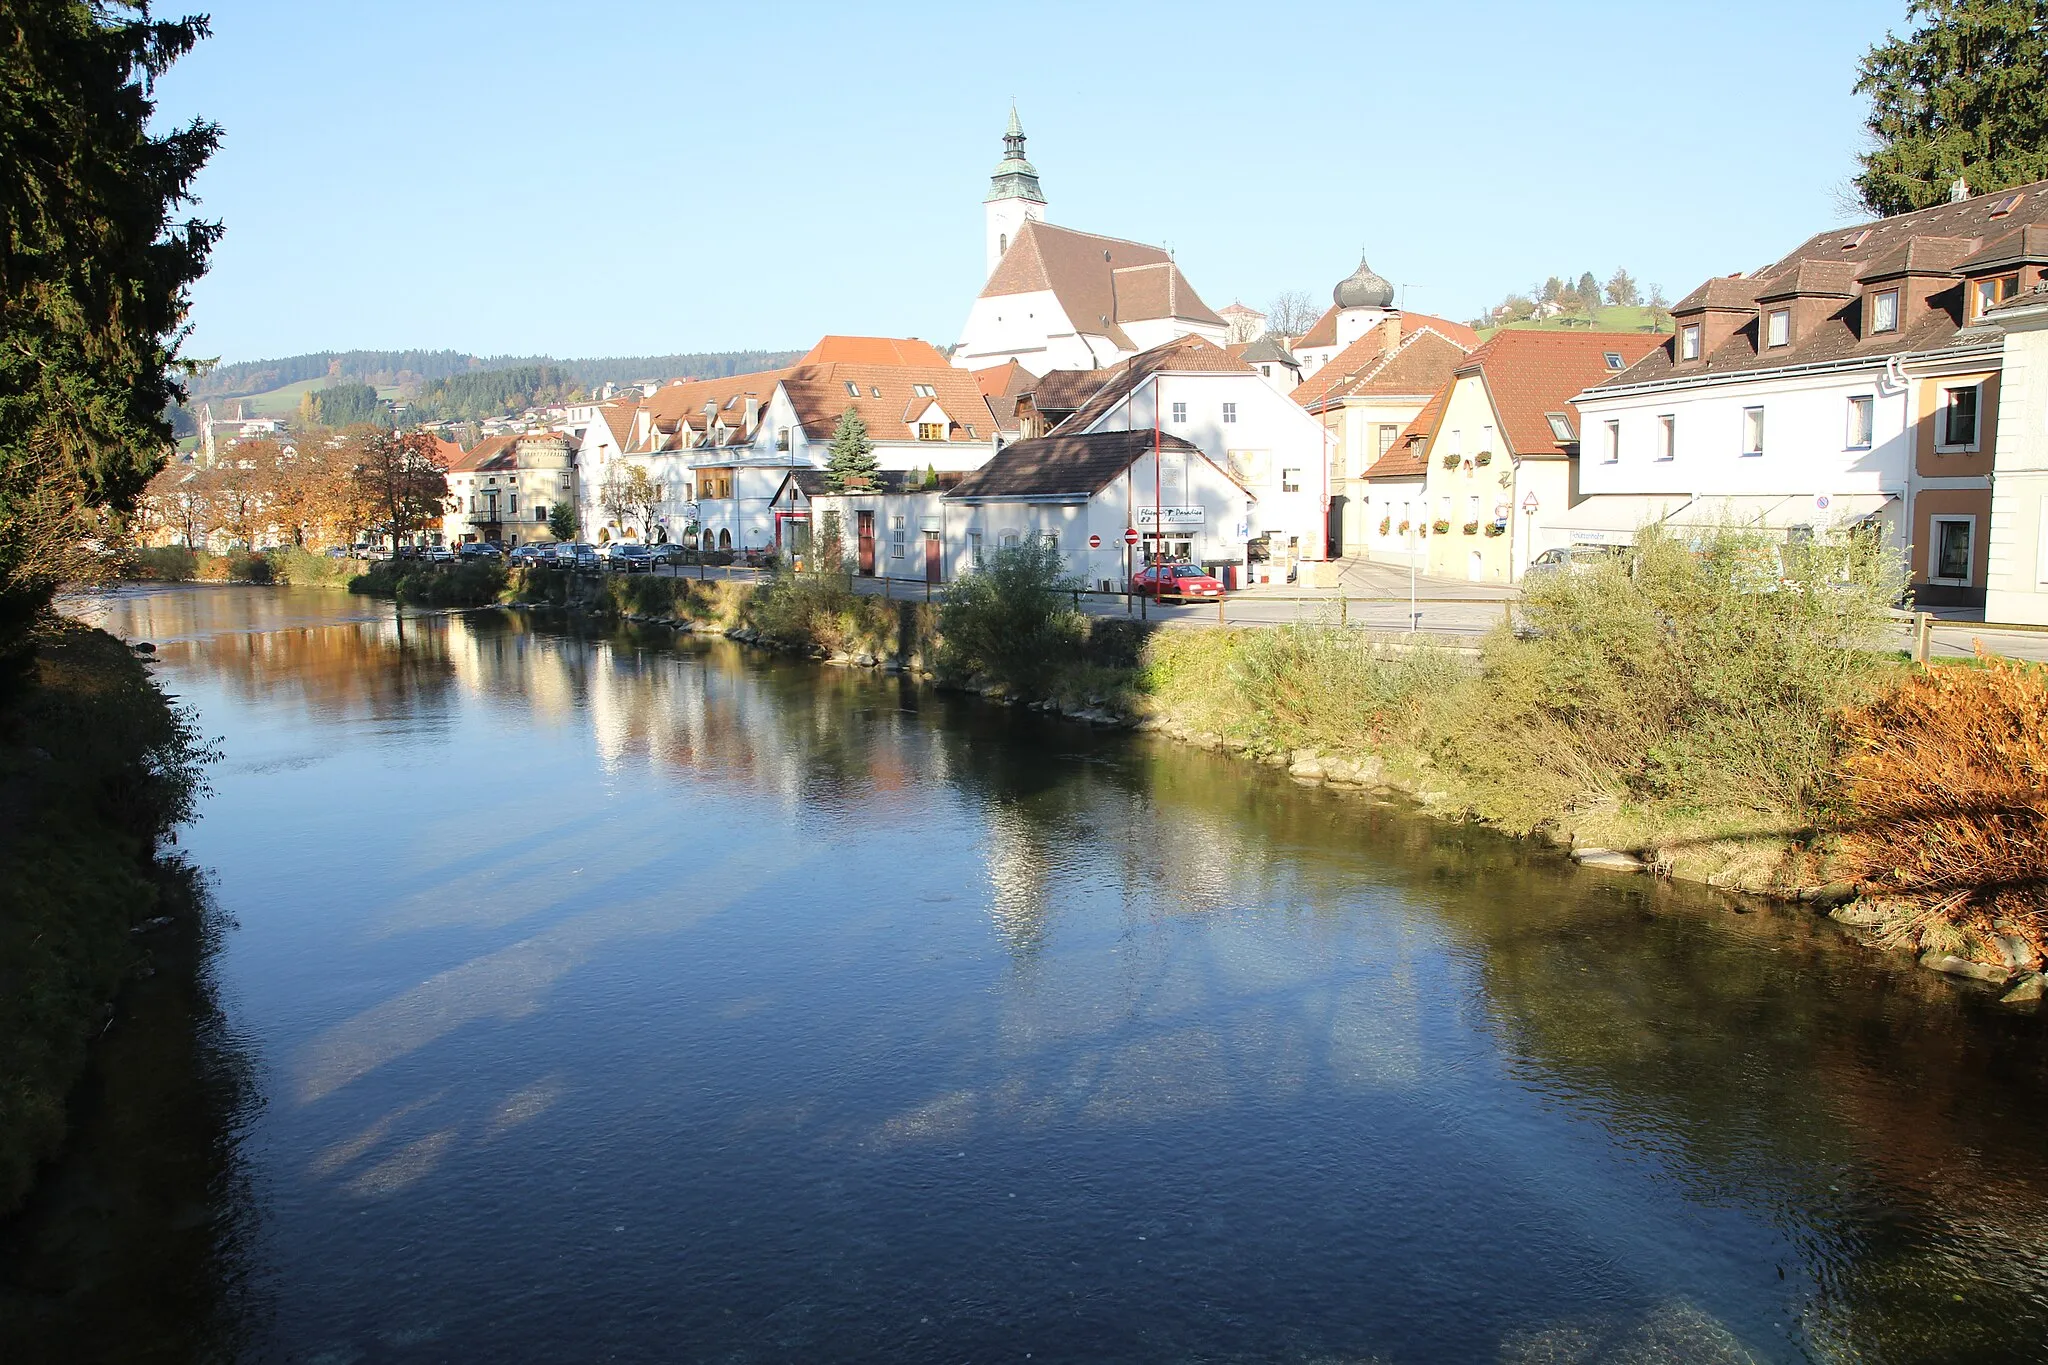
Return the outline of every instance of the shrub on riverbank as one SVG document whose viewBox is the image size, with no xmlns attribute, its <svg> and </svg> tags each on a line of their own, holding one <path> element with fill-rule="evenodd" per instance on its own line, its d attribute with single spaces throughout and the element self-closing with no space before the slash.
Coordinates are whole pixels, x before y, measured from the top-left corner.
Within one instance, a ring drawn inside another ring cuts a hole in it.
<svg viewBox="0 0 2048 1365">
<path fill-rule="evenodd" d="M 982 566 L 948 586 L 938 618 L 940 676 L 960 680 L 979 678 L 1002 685 L 1015 695 L 1034 699 L 1050 694 L 1059 673 L 1080 663 L 1087 626 L 1071 599 L 1077 584 L 1066 571 L 1064 557 L 1056 545 L 1035 538 L 997 549 Z"/>
<path fill-rule="evenodd" d="M 2048 670 L 1988 659 L 1981 668 L 1937 666 L 1842 716 L 1835 875 L 1861 883 L 1886 918 L 1879 935 L 1896 946 L 1925 948 L 1998 962 L 1996 951 L 1985 951 L 1998 934 L 2017 934 L 2038 954 L 2048 942 Z"/>
<path fill-rule="evenodd" d="M 40 1162 L 55 1153 L 64 1133 L 66 1098 L 85 1066 L 87 1044 L 105 1025 L 104 1007 L 142 955 L 129 929 L 155 913 L 159 883 L 152 859 L 160 840 L 190 812 L 209 753 L 188 715 L 171 707 L 134 655 L 117 639 L 86 627 L 45 618 L 29 687 L 0 714 L 0 1213 L 17 1205 Z"/>
<path fill-rule="evenodd" d="M 366 571 L 353 577 L 348 584 L 351 593 L 392 598 L 415 605 L 464 607 L 488 606 L 501 600 L 507 584 L 506 568 L 498 562 L 478 561 L 438 564 L 402 559 L 373 562 Z"/>
<path fill-rule="evenodd" d="M 198 580 L 201 555 L 211 558 L 210 553 L 179 546 L 147 547 L 136 550 L 123 566 L 126 575 L 142 581 L 184 582 Z"/>
<path fill-rule="evenodd" d="M 745 599 L 740 614 L 744 624 L 760 632 L 765 641 L 784 648 L 853 653 L 865 651 L 881 656 L 918 652 L 919 640 L 904 641 L 903 608 L 922 611 L 921 605 L 898 602 L 856 592 L 848 575 L 832 573 L 784 573 L 760 582 Z"/>
<path fill-rule="evenodd" d="M 360 572 L 361 566 L 357 561 L 347 558 L 339 558 L 294 547 L 266 551 L 264 557 L 268 562 L 272 581 L 293 586 L 345 589 Z"/>
</svg>

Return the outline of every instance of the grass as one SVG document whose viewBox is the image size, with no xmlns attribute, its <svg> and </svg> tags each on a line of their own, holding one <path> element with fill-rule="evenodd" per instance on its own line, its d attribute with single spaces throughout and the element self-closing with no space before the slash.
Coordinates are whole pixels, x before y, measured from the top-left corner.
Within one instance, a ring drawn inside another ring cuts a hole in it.
<svg viewBox="0 0 2048 1365">
<path fill-rule="evenodd" d="M 159 842 L 191 809 L 209 753 L 188 716 L 171 706 L 129 649 L 108 634 L 51 619 L 40 628 L 34 677 L 25 692 L 0 715 L 0 1213 L 18 1205 L 40 1162 L 54 1154 L 65 1135 L 65 1099 L 84 1068 L 87 1046 L 107 1020 L 106 1006 L 143 955 L 129 929 L 157 911 L 164 879 L 154 861 Z"/>
<path fill-rule="evenodd" d="M 1645 331 L 1670 332 L 1672 328 L 1668 318 L 1658 326 L 1652 309 L 1646 306 L 1604 306 L 1591 321 L 1583 314 L 1569 314 L 1559 317 L 1526 320 L 1478 330 L 1482 342 L 1503 329 L 1565 331 L 1595 331 L 1618 332 Z"/>
</svg>

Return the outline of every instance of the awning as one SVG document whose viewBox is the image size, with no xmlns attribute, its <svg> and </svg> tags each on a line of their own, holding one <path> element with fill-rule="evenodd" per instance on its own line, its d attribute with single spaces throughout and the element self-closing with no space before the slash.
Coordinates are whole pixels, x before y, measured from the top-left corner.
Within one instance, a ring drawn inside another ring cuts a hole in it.
<svg viewBox="0 0 2048 1365">
<path fill-rule="evenodd" d="M 1680 529 L 1704 529 L 1721 528 L 1781 531 L 1802 528 L 1813 530 L 1857 524 L 1877 514 L 1899 495 L 1885 492 L 1864 494 L 1741 495 L 1716 498 L 1702 495 L 1665 524 Z"/>
<path fill-rule="evenodd" d="M 1625 545 L 1632 543 L 1637 532 L 1644 526 L 1659 523 L 1690 505 L 1692 500 L 1681 494 L 1649 495 L 1608 494 L 1589 496 L 1551 521 L 1548 528 L 1554 535 L 1568 536 L 1574 543 Z"/>
</svg>

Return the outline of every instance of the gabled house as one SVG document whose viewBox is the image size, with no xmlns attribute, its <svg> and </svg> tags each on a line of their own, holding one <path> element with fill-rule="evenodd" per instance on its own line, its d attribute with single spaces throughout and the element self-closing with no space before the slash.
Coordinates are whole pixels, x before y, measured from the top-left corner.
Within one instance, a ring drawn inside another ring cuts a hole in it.
<svg viewBox="0 0 2048 1365">
<path fill-rule="evenodd" d="M 443 516 L 442 529 L 447 545 L 488 541 L 506 548 L 554 541 L 548 522 L 555 505 L 573 501 L 576 495 L 575 438 L 561 432 L 488 437 L 466 452 L 459 452 L 448 462 L 449 509 Z"/>
<path fill-rule="evenodd" d="M 2048 181 L 1815 234 L 1779 260 L 1756 271 L 1707 281 L 1673 308 L 1677 332 L 1663 346 L 1579 397 L 1588 427 L 1582 471 L 1583 491 L 1600 501 L 1578 515 L 1596 533 L 1641 512 L 1648 497 L 1690 499 L 1664 522 L 1684 534 L 1726 524 L 1781 536 L 1826 533 L 1853 525 L 1871 526 L 1907 556 L 1916 600 L 1933 605 L 1983 605 L 1997 532 L 1993 509 L 2004 335 L 1998 308 L 2048 277 Z"/>
</svg>

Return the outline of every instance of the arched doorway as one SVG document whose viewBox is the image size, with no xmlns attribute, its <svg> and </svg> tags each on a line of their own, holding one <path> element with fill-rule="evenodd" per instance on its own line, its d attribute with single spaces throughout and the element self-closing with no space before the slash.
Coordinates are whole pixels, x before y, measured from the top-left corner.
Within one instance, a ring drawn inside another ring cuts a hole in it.
<svg viewBox="0 0 2048 1365">
<path fill-rule="evenodd" d="M 1468 581 L 1479 582 L 1484 578 L 1485 570 L 1484 557 L 1481 551 L 1475 549 L 1470 552 L 1468 559 Z"/>
<path fill-rule="evenodd" d="M 732 546 L 732 539 L 729 529 L 721 529 L 718 535 L 718 549 L 723 550 L 730 550 Z"/>
</svg>

